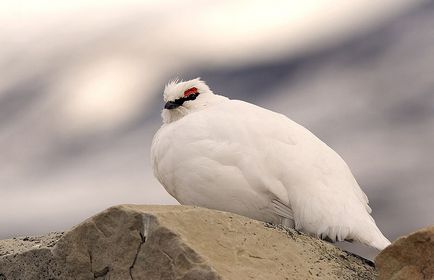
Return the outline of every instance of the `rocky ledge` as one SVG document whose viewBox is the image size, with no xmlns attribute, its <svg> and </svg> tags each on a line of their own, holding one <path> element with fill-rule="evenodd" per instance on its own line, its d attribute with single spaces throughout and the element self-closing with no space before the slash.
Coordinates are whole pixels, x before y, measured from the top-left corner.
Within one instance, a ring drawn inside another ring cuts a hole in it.
<svg viewBox="0 0 434 280">
<path fill-rule="evenodd" d="M 432 226 L 418 231 L 407 236 L 402 237 L 397 240 L 391 245 L 384 249 L 375 259 L 379 273 L 378 280 L 387 280 L 391 279 L 396 280 L 405 280 L 409 279 L 414 280 L 434 280 L 434 226 Z"/>
<path fill-rule="evenodd" d="M 375 279 L 376 273 L 373 263 L 341 250 L 331 244 L 292 230 L 276 227 L 233 214 L 194 207 L 180 206 L 155 206 L 123 205 L 110 208 L 88 219 L 65 233 L 54 233 L 41 237 L 14 238 L 0 241 L 0 280 L 25 279 L 179 279 L 187 280 L 230 279 L 240 280 L 249 279 Z"/>
</svg>

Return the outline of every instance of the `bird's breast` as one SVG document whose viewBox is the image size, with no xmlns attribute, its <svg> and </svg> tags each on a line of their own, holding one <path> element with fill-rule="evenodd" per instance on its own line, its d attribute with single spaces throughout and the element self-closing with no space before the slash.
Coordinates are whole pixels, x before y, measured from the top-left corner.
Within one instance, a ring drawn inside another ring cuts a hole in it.
<svg viewBox="0 0 434 280">
<path fill-rule="evenodd" d="M 246 157 L 240 157 L 243 148 L 234 143 L 216 142 L 207 138 L 195 137 L 190 137 L 189 141 L 184 140 L 168 143 L 168 139 L 173 138 L 165 137 L 163 141 L 159 141 L 154 161 L 154 166 L 157 177 L 169 193 L 173 196 L 182 204 L 193 205 L 235 213 L 264 221 L 275 222 L 276 218 L 271 209 L 271 195 L 253 183 L 242 169 L 242 165 L 250 159 Z"/>
</svg>

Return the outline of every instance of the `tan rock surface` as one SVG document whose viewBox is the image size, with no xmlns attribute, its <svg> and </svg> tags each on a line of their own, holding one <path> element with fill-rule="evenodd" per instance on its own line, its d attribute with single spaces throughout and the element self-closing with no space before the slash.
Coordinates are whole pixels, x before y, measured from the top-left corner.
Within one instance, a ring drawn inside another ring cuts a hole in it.
<svg viewBox="0 0 434 280">
<path fill-rule="evenodd" d="M 0 241 L 0 257 L 6 255 L 12 254 L 16 254 L 31 250 L 32 249 L 49 248 L 54 246 L 61 237 L 62 237 L 63 233 L 58 233 L 54 232 L 48 234 L 44 236 L 31 237 L 25 236 L 27 237 L 17 237 Z"/>
<path fill-rule="evenodd" d="M 379 271 L 379 280 L 393 279 L 391 280 L 405 280 L 409 279 L 414 280 L 429 280 L 434 279 L 434 226 L 417 231 L 409 235 L 398 239 L 380 253 L 375 259 L 378 271 Z"/>
<path fill-rule="evenodd" d="M 90 218 L 64 234 L 54 247 L 32 248 L 6 254 L 0 257 L 0 279 L 158 279 L 192 279 L 237 279 L 375 279 L 375 270 L 368 262 L 341 250 L 332 245 L 297 232 L 275 227 L 234 214 L 187 206 L 152 206 L 124 205 L 111 208 Z M 0 249 L 4 242 L 0 240 Z"/>
<path fill-rule="evenodd" d="M 0 241 L 0 280 L 23 279 L 23 280 L 32 279 L 59 279 L 55 277 L 63 271 L 52 258 L 51 249 L 61 237 L 63 233 L 50 233 L 45 236 L 35 237 L 21 237 L 3 240 Z"/>
</svg>

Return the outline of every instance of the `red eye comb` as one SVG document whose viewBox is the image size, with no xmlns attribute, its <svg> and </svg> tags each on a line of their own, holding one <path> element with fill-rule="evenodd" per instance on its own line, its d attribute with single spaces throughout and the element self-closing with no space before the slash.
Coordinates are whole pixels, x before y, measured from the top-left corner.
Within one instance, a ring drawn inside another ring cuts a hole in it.
<svg viewBox="0 0 434 280">
<path fill-rule="evenodd" d="M 197 93 L 198 89 L 195 87 L 193 87 L 189 89 L 184 92 L 184 96 L 186 97 L 192 94 L 193 94 Z"/>
</svg>

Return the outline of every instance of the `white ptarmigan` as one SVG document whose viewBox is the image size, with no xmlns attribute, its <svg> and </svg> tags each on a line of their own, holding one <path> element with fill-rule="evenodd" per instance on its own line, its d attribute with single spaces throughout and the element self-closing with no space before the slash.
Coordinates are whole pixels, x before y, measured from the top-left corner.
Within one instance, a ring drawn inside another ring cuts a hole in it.
<svg viewBox="0 0 434 280">
<path fill-rule="evenodd" d="M 239 214 L 259 220 L 296 228 L 301 231 L 334 241 L 355 240 L 381 250 L 390 244 L 380 231 L 371 215 L 367 197 L 359 186 L 346 163 L 339 155 L 305 128 L 285 116 L 243 101 L 233 100 L 213 93 L 205 83 L 198 78 L 193 80 L 182 82 L 175 81 L 168 84 L 164 92 L 165 105 L 162 115 L 164 123 L 154 137 L 151 150 L 151 157 L 155 176 L 170 194 L 182 204 L 200 206 Z"/>
</svg>

